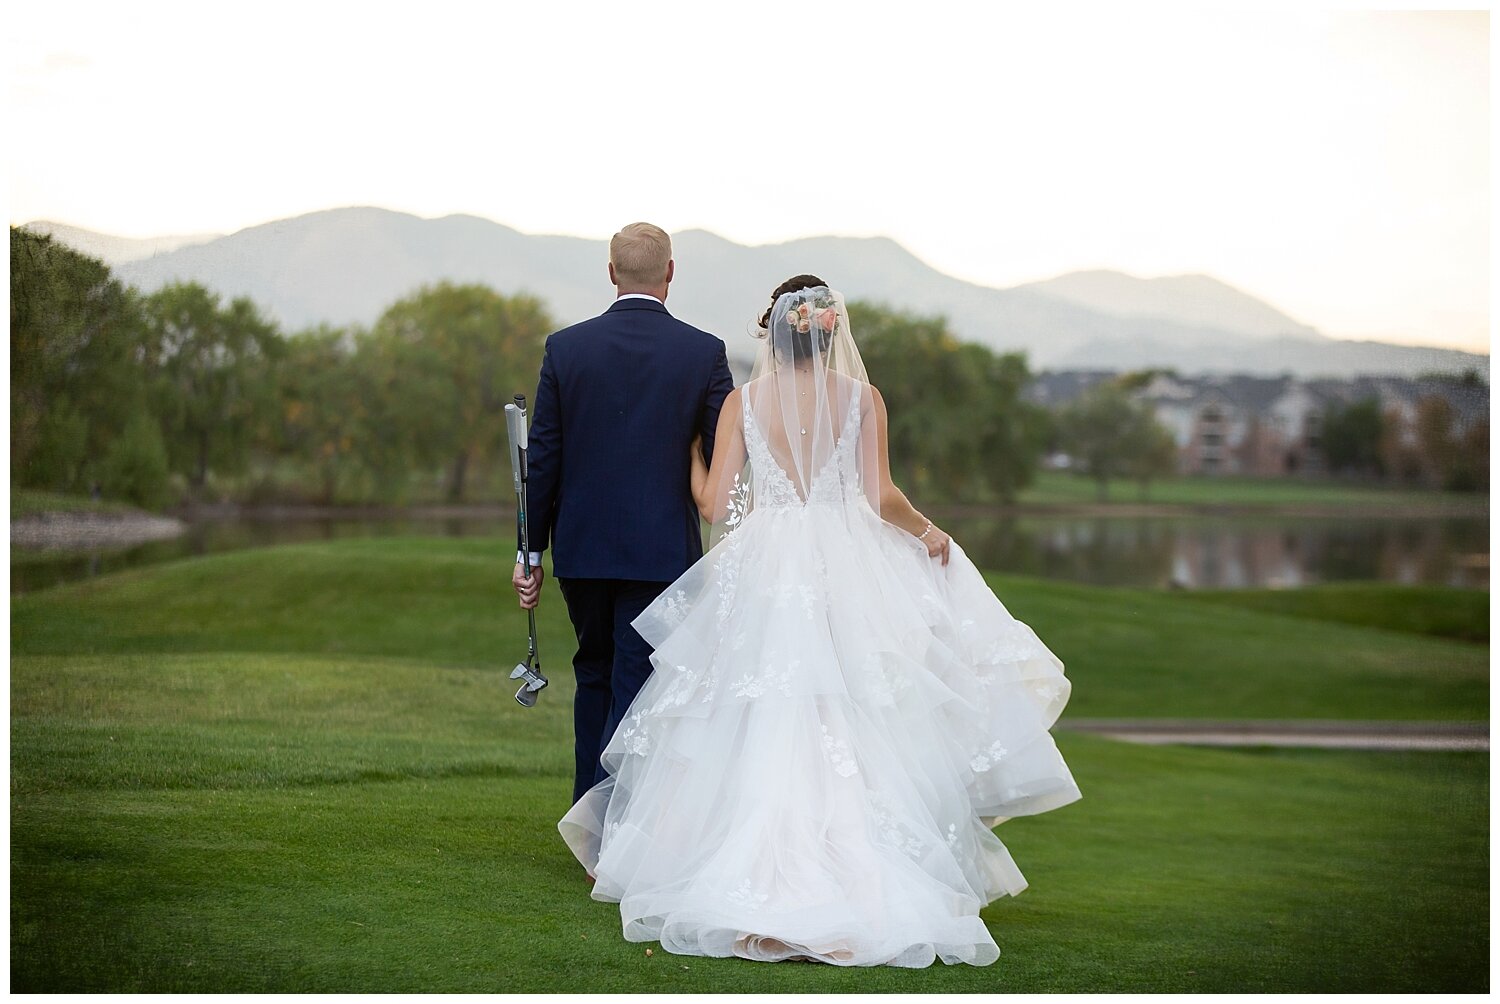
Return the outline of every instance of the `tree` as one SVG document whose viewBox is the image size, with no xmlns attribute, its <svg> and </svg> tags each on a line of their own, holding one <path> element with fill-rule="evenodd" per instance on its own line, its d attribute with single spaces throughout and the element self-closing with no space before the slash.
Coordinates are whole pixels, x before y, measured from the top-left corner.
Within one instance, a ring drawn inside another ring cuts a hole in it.
<svg viewBox="0 0 1500 1004">
<path fill-rule="evenodd" d="M 131 414 L 144 408 L 142 389 L 132 355 L 142 333 L 138 301 L 99 260 L 78 253 L 46 237 L 12 227 L 10 232 L 11 298 L 11 471 L 16 483 L 64 490 L 81 488 Z"/>
<path fill-rule="evenodd" d="M 1146 388 L 1157 376 L 1178 377 L 1177 369 L 1170 367 L 1151 367 L 1120 374 L 1117 380 L 1121 387 L 1128 391 L 1134 392 Z"/>
<path fill-rule="evenodd" d="M 1417 403 L 1416 430 L 1423 480 L 1430 486 L 1442 486 L 1455 466 L 1458 445 L 1452 433 L 1453 411 L 1451 404 L 1441 395 L 1434 394 L 1421 397 Z"/>
<path fill-rule="evenodd" d="M 1468 491 L 1487 491 L 1489 470 L 1489 434 L 1487 421 L 1476 421 L 1465 433 L 1458 447 L 1458 462 L 1448 478 L 1447 487 L 1453 490 Z"/>
<path fill-rule="evenodd" d="M 1451 403 L 1440 394 L 1423 396 L 1418 402 L 1416 427 L 1421 475 L 1424 483 L 1452 491 L 1475 491 L 1488 488 L 1488 421 L 1477 421 L 1461 433 L 1455 430 L 1455 412 Z"/>
<path fill-rule="evenodd" d="M 146 412 L 138 412 L 132 416 L 122 433 L 113 443 L 102 465 L 100 478 L 103 491 L 114 497 L 126 499 L 149 508 L 157 508 L 167 501 L 169 475 L 167 454 L 159 426 Z"/>
<path fill-rule="evenodd" d="M 1096 482 L 1100 500 L 1108 498 L 1108 483 L 1112 478 L 1129 477 L 1139 484 L 1143 498 L 1148 497 L 1151 480 L 1175 472 L 1177 463 L 1177 445 L 1171 433 L 1156 420 L 1153 405 L 1132 398 L 1131 388 L 1139 388 L 1144 382 L 1127 374 L 1124 378 L 1106 380 L 1096 384 L 1062 409 L 1058 417 L 1059 438 L 1066 450 L 1080 460 L 1083 471 Z"/>
<path fill-rule="evenodd" d="M 39 418 L 27 432 L 30 447 L 23 463 L 23 481 L 28 484 L 59 489 L 75 488 L 83 482 L 83 470 L 88 460 L 90 421 L 74 404 L 66 392 L 59 392 L 47 402 Z"/>
<path fill-rule="evenodd" d="M 371 396 L 354 357 L 349 335 L 344 330 L 324 326 L 289 338 L 277 387 L 278 403 L 275 422 L 268 431 L 277 451 L 306 465 L 316 481 L 318 501 L 326 505 L 334 502 L 341 482 L 360 457 L 360 436 L 365 430 Z"/>
<path fill-rule="evenodd" d="M 1450 371 L 1430 371 L 1419 374 L 1415 379 L 1419 382 L 1434 381 L 1448 383 L 1467 388 L 1477 388 L 1486 386 L 1487 381 L 1477 368 L 1471 366 L 1458 373 Z"/>
<path fill-rule="evenodd" d="M 1092 387 L 1064 408 L 1059 419 L 1063 440 L 1069 452 L 1081 461 L 1083 469 L 1096 483 L 1100 500 L 1107 499 L 1109 479 L 1130 475 L 1130 449 L 1140 444 L 1142 437 L 1137 427 L 1141 406 L 1132 401 L 1125 389 L 1117 381 L 1107 380 Z"/>
<path fill-rule="evenodd" d="M 416 382 L 402 378 L 398 361 L 388 347 L 365 331 L 354 334 L 355 348 L 350 364 L 360 403 L 355 410 L 353 446 L 360 471 L 370 478 L 372 494 L 384 503 L 399 504 L 407 501 L 411 471 L 418 466 L 417 447 L 426 441 L 418 425 L 424 426 L 432 416 L 423 412 L 423 394 L 413 393 Z"/>
<path fill-rule="evenodd" d="M 982 345 L 961 342 L 951 334 L 944 319 L 897 311 L 873 304 L 856 302 L 849 307 L 870 379 L 879 388 L 887 406 L 889 450 L 893 479 L 914 495 L 934 500 L 1009 501 L 1033 479 L 1048 425 L 1046 412 L 1021 397 L 1031 378 L 1022 354 L 997 355 Z"/>
<path fill-rule="evenodd" d="M 1324 416 L 1322 438 L 1323 451 L 1329 470 L 1335 472 L 1348 471 L 1378 478 L 1385 472 L 1382 457 L 1382 442 L 1385 434 L 1383 418 L 1378 400 L 1372 396 L 1350 405 L 1330 407 Z"/>
<path fill-rule="evenodd" d="M 1138 483 L 1142 500 L 1149 498 L 1150 482 L 1156 478 L 1176 472 L 1178 453 L 1176 441 L 1170 432 L 1155 419 L 1154 408 L 1142 402 L 1136 406 L 1124 443 L 1126 474 Z"/>
<path fill-rule="evenodd" d="M 504 406 L 519 391 L 535 387 L 544 339 L 555 326 L 540 301 L 528 295 L 506 297 L 483 285 L 459 285 L 443 282 L 420 290 L 390 306 L 363 340 L 362 348 L 381 400 L 373 406 L 388 423 L 394 418 L 404 448 L 398 451 L 420 465 L 445 464 L 448 500 L 463 500 L 470 466 L 475 457 L 500 456 L 505 446 Z"/>
<path fill-rule="evenodd" d="M 1023 395 L 1032 378 L 1023 353 L 990 354 L 983 418 L 978 425 L 978 444 L 989 489 L 1004 503 L 1013 503 L 1018 493 L 1033 482 L 1052 427 L 1051 414 L 1044 409 L 1025 400 Z"/>
<path fill-rule="evenodd" d="M 1386 479 L 1406 484 L 1415 484 L 1421 481 L 1421 464 L 1418 450 L 1409 440 L 1406 421 L 1400 407 L 1390 407 L 1383 412 L 1379 445 L 1379 455 L 1380 467 Z"/>
<path fill-rule="evenodd" d="M 174 283 L 149 296 L 145 301 L 146 335 L 139 359 L 151 382 L 155 410 L 161 417 L 171 469 L 185 476 L 192 491 L 201 493 L 211 472 L 238 473 L 246 466 L 253 437 L 274 407 L 275 365 L 284 345 L 276 329 L 247 298 L 238 298 L 221 308 L 219 297 L 197 283 Z"/>
</svg>

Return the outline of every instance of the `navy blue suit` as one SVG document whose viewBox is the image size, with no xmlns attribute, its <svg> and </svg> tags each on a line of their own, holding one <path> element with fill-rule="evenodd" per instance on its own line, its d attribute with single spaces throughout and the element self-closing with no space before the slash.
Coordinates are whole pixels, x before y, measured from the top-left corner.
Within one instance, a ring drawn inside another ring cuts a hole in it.
<svg viewBox="0 0 1500 1004">
<path fill-rule="evenodd" d="M 547 341 L 529 429 L 529 527 L 532 550 L 552 549 L 553 572 L 564 595 L 580 646 L 575 657 L 575 801 L 603 775 L 598 756 L 650 672 L 650 649 L 629 623 L 670 583 L 702 556 L 699 514 L 691 494 L 689 449 L 693 436 L 702 435 L 705 460 L 710 459 L 721 404 L 733 385 L 723 341 L 676 319 L 655 299 L 619 299 L 603 314 L 552 334 Z"/>
</svg>

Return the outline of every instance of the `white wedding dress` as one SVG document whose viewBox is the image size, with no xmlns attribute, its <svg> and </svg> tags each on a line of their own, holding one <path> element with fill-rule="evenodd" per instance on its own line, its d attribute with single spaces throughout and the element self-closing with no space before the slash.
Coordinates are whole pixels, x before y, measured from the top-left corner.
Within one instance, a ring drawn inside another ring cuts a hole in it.
<svg viewBox="0 0 1500 1004">
<path fill-rule="evenodd" d="M 1049 732 L 1070 696 L 1062 665 L 1028 626 L 1010 616 L 955 541 L 945 567 L 912 535 L 880 520 L 861 488 L 857 444 L 869 396 L 849 395 L 844 422 L 803 498 L 752 416 L 748 389 L 742 397 L 744 446 L 753 475 L 754 507 L 729 519 L 735 528 L 635 619 L 634 626 L 654 648 L 653 671 L 601 757 L 610 776 L 583 797 L 558 824 L 564 840 L 595 880 L 593 899 L 620 903 L 625 938 L 679 954 L 768 960 L 801 958 L 843 965 L 927 966 L 933 962 L 990 964 L 1000 951 L 978 914 L 985 903 L 1026 889 L 1027 881 L 991 827 L 1002 819 L 1054 810 L 1081 795 Z"/>
</svg>

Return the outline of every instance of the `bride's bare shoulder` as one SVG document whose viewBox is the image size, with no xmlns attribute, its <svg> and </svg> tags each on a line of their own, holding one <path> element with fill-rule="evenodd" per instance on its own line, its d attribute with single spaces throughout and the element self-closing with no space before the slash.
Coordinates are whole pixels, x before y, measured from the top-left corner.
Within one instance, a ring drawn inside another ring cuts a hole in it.
<svg viewBox="0 0 1500 1004">
<path fill-rule="evenodd" d="M 875 401 L 880 402 L 881 398 L 878 388 L 868 380 L 858 378 L 834 371 L 829 373 L 833 387 L 841 393 L 856 393 L 862 396 L 867 395 Z"/>
<path fill-rule="evenodd" d="M 741 396 L 749 399 L 753 407 L 764 393 L 774 393 L 774 391 L 766 391 L 765 388 L 772 387 L 774 383 L 775 371 L 768 371 L 753 379 L 749 380 L 735 389 L 734 393 L 744 392 Z"/>
<path fill-rule="evenodd" d="M 826 375 L 827 385 L 830 391 L 845 396 L 855 393 L 864 393 L 870 386 L 867 381 L 849 375 L 835 370 L 827 370 Z"/>
</svg>

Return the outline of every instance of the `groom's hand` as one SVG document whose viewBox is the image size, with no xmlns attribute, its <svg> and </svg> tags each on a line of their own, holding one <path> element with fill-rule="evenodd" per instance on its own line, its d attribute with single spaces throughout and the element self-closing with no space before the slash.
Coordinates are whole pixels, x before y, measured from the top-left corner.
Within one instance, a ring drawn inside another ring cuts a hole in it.
<svg viewBox="0 0 1500 1004">
<path fill-rule="evenodd" d="M 513 574 L 513 585 L 519 597 L 521 609 L 531 609 L 537 606 L 544 574 L 540 565 L 533 566 L 531 570 L 531 577 L 527 579 L 522 563 L 517 562 Z"/>
</svg>

